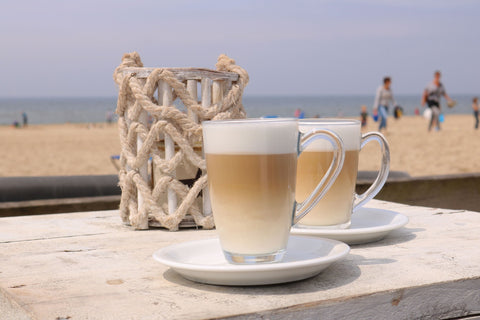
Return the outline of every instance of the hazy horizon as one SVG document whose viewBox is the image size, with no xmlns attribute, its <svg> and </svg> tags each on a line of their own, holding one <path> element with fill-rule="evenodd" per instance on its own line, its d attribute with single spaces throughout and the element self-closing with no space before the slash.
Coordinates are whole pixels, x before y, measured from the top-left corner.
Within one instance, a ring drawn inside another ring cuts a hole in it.
<svg viewBox="0 0 480 320">
<path fill-rule="evenodd" d="M 340 94 L 342 93 L 334 94 L 299 94 L 277 93 L 273 94 L 255 93 L 252 94 L 244 93 L 243 97 L 353 97 L 357 96 L 370 97 L 374 97 L 375 93 L 368 93 L 358 94 L 350 93 Z M 0 99 L 8 100 L 9 99 L 96 99 L 94 98 L 103 99 L 117 99 L 118 95 L 103 95 L 105 96 L 97 95 L 87 95 L 83 96 L 77 95 L 78 96 L 73 95 L 69 96 L 0 96 Z M 472 96 L 472 98 L 475 96 L 480 96 L 479 94 L 475 93 L 457 93 L 447 92 L 454 100 L 455 95 L 462 96 Z M 417 96 L 421 99 L 422 92 L 418 93 L 403 93 L 393 94 L 396 96 L 410 97 Z"/>
</svg>

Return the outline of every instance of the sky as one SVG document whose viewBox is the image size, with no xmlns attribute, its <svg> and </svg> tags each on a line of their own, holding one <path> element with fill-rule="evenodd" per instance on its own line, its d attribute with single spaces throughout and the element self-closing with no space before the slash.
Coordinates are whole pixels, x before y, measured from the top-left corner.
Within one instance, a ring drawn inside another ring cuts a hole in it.
<svg viewBox="0 0 480 320">
<path fill-rule="evenodd" d="M 3 74 L 0 81 L 0 97 L 103 96 L 117 96 L 117 89 L 112 78 L 113 70 L 120 64 L 123 53 L 137 51 L 146 67 L 195 67 L 214 68 L 218 56 L 224 52 L 249 73 L 250 82 L 245 91 L 245 95 L 320 95 L 373 94 L 385 75 L 392 77 L 392 90 L 398 94 L 420 94 L 437 69 L 442 71 L 442 80 L 449 94 L 480 94 L 480 1 L 470 0 L 300 0 L 244 1 L 178 0 L 171 1 L 149 0 L 126 1 L 122 0 L 2 0 L 0 4 L 0 67 Z"/>
</svg>

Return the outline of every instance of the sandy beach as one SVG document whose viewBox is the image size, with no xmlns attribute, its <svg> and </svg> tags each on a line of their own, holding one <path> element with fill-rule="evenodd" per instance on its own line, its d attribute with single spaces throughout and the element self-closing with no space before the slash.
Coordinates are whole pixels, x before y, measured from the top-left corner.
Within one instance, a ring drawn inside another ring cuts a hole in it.
<svg viewBox="0 0 480 320">
<path fill-rule="evenodd" d="M 428 121 L 421 116 L 406 116 L 397 120 L 392 117 L 388 119 L 387 131 L 384 135 L 389 143 L 391 158 L 391 170 L 404 171 L 413 176 L 422 176 L 467 173 L 480 173 L 480 130 L 475 130 L 473 115 L 446 115 L 445 120 L 441 125 L 441 130 L 428 132 Z M 374 170 L 379 167 L 380 158 L 377 146 L 372 142 L 360 153 L 360 170 Z M 378 131 L 378 124 L 370 120 L 365 131 Z"/>
<path fill-rule="evenodd" d="M 119 135 L 116 124 L 109 125 L 105 124 L 90 125 L 86 124 L 53 124 L 51 125 L 32 125 L 22 128 L 14 128 L 10 126 L 0 127 L 0 148 L 2 155 L 0 162 L 0 176 L 42 176 L 65 175 L 89 175 L 116 174 L 116 170 L 110 159 L 110 155 L 118 155 L 120 151 Z"/>
<path fill-rule="evenodd" d="M 0 148 L 2 155 L 0 162 L 0 176 L 31 176 L 116 174 L 116 170 L 110 159 L 111 155 L 119 155 L 120 147 L 117 126 L 104 124 L 61 124 L 59 125 L 33 125 L 23 128 L 14 128 L 10 126 L 0 127 Z M 391 159 L 391 170 L 404 171 L 413 176 L 437 175 L 480 172 L 480 130 L 473 130 L 473 117 L 469 115 L 446 115 L 441 131 L 427 132 L 427 122 L 422 116 L 405 116 L 397 120 L 392 117 L 388 119 L 388 127 L 385 135 L 390 145 Z M 379 167 L 380 159 L 378 147 L 375 143 L 371 143 L 360 154 L 360 170 L 375 170 Z M 378 125 L 370 117 L 365 131 L 377 131 Z"/>
</svg>

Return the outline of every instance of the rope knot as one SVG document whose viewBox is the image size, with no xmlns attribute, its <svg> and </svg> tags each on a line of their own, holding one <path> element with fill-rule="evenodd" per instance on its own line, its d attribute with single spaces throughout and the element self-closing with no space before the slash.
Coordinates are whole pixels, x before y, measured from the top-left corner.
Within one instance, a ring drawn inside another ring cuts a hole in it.
<svg viewBox="0 0 480 320">
<path fill-rule="evenodd" d="M 235 65 L 235 60 L 231 58 L 224 54 L 221 54 L 218 58 L 215 66 L 218 71 L 230 71 L 230 67 L 233 65 Z"/>
<path fill-rule="evenodd" d="M 134 52 L 129 53 L 125 53 L 122 57 L 122 61 L 120 65 L 114 70 L 113 78 L 117 85 L 120 85 L 123 79 L 123 75 L 122 72 L 123 68 L 128 67 L 143 67 L 143 64 L 138 53 L 134 51 Z"/>
<path fill-rule="evenodd" d="M 143 64 L 140 58 L 140 55 L 135 51 L 130 53 L 125 53 L 122 57 L 122 62 L 120 65 L 120 67 L 143 67 Z"/>
</svg>

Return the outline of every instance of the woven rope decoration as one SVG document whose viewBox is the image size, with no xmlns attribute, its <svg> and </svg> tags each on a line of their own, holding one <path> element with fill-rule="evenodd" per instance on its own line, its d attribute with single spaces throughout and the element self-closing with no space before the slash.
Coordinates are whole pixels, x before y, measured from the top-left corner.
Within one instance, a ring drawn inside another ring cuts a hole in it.
<svg viewBox="0 0 480 320">
<path fill-rule="evenodd" d="M 156 227 L 165 227 L 173 232 L 182 226 L 200 226 L 206 229 L 215 227 L 208 196 L 206 165 L 201 153 L 202 137 L 201 120 L 245 118 L 246 114 L 242 104 L 242 94 L 249 80 L 247 72 L 242 68 L 236 65 L 234 60 L 224 55 L 219 56 L 215 70 L 188 68 L 144 68 L 137 52 L 124 54 L 121 64 L 115 69 L 113 77 L 119 88 L 117 107 L 118 123 L 121 147 L 119 178 L 119 184 L 122 190 L 120 213 L 124 223 L 132 225 L 136 229 L 147 229 L 151 226 Z M 190 186 L 178 177 L 180 171 L 188 171 L 193 179 L 189 179 Z M 201 83 L 201 102 L 197 101 L 197 85 Z M 184 105 L 185 111 L 179 109 L 173 102 Z"/>
</svg>

